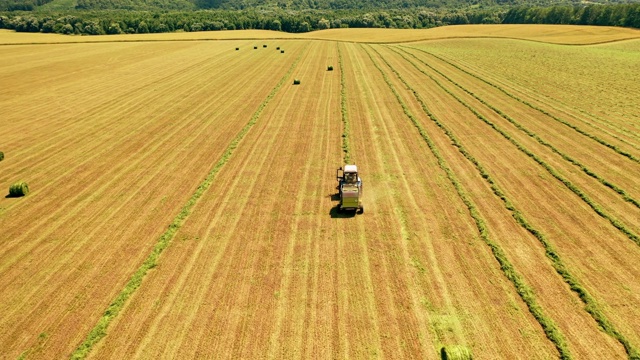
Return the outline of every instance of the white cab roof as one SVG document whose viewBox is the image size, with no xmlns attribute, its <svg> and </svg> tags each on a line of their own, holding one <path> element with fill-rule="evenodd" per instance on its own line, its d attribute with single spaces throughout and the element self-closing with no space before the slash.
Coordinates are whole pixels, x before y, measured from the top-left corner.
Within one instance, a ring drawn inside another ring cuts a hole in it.
<svg viewBox="0 0 640 360">
<path fill-rule="evenodd" d="M 355 165 L 345 165 L 344 168 L 344 172 L 347 173 L 352 173 L 357 172 L 357 166 Z"/>
</svg>

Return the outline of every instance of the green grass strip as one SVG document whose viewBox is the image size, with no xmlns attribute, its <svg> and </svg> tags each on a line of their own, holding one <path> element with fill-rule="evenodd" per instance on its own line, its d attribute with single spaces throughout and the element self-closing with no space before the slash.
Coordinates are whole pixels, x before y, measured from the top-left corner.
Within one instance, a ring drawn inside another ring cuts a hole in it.
<svg viewBox="0 0 640 360">
<path fill-rule="evenodd" d="M 512 98 L 549 117 L 583 135 L 607 147 L 637 163 L 640 163 L 640 159 L 632 154 L 623 150 L 612 144 L 610 144 L 594 135 L 587 132 L 565 120 L 560 118 L 537 106 L 533 105 L 533 104 L 510 93 L 503 88 L 484 79 L 446 60 L 441 57 L 420 48 L 406 47 L 415 50 L 428 54 L 476 78 L 497 89 Z"/>
<path fill-rule="evenodd" d="M 546 315 L 536 299 L 535 293 L 520 274 L 516 270 L 501 247 L 490 237 L 485 220 L 480 213 L 477 207 L 443 157 L 438 150 L 435 144 L 420 123 L 411 112 L 393 85 L 388 77 L 376 62 L 367 50 L 367 53 L 402 107 L 405 114 L 411 121 L 436 158 L 440 168 L 444 171 L 474 220 L 481 239 L 487 244 L 505 276 L 513 285 L 516 291 L 528 308 L 530 312 L 541 326 L 547 337 L 555 346 L 559 353 L 561 359 L 569 359 L 573 358 L 563 335 L 551 318 Z M 395 74 L 405 86 L 417 96 L 415 91 L 399 74 L 376 50 L 372 48 Z M 426 107 L 423 102 L 419 100 L 426 113 L 432 120 L 437 121 L 435 117 Z"/>
<path fill-rule="evenodd" d="M 450 82 L 473 97 L 512 124 L 518 129 L 534 139 L 539 143 L 548 148 L 561 157 L 581 170 L 586 174 L 595 179 L 605 186 L 613 190 L 620 195 L 621 195 L 624 200 L 639 208 L 640 208 L 640 202 L 628 195 L 625 190 L 605 179 L 578 161 L 563 153 L 552 145 L 538 136 L 538 135 L 528 129 L 514 119 L 484 100 L 474 93 L 464 87 L 443 73 L 411 53 L 403 49 L 400 50 L 410 55 L 442 76 Z"/>
<path fill-rule="evenodd" d="M 343 125 L 342 144 L 343 155 L 345 164 L 351 164 L 351 156 L 349 138 L 350 133 L 350 129 L 347 106 L 346 83 L 343 60 L 342 53 L 340 49 L 340 45 L 337 43 L 338 54 L 339 58 L 341 90 L 341 112 Z"/>
<path fill-rule="evenodd" d="M 488 119 L 466 102 L 448 89 L 439 81 L 430 74 L 419 68 L 411 61 L 403 55 L 394 50 L 395 52 L 421 72 L 435 82 L 438 86 L 468 109 L 479 119 L 484 122 L 513 144 L 519 150 L 524 153 L 545 169 L 550 174 L 564 185 L 594 210 L 598 215 L 607 220 L 617 229 L 640 247 L 640 237 L 615 218 L 607 213 L 601 206 L 591 199 L 581 190 L 543 160 L 514 139 L 510 135 Z M 456 84 L 443 74 L 434 69 L 429 65 L 412 54 L 407 53 L 453 83 Z"/>
<path fill-rule="evenodd" d="M 151 253 L 133 275 L 124 288 L 109 306 L 85 340 L 75 350 L 71 355 L 71 359 L 82 359 L 86 358 L 95 345 L 106 335 L 106 331 L 111 322 L 120 312 L 131 295 L 138 289 L 149 270 L 155 267 L 161 254 L 169 245 L 176 233 L 183 225 L 197 201 L 211 185 L 215 177 L 222 167 L 228 162 L 239 143 L 257 121 L 266 106 L 290 76 L 301 58 L 303 50 L 288 71 L 260 105 L 247 123 L 231 142 L 219 160 L 208 174 L 205 179 L 198 187 L 195 192 L 183 207 L 181 211 L 158 240 Z"/>
<path fill-rule="evenodd" d="M 577 294 L 585 306 L 585 311 L 590 314 L 603 331 L 614 338 L 622 344 L 630 360 L 640 360 L 640 353 L 611 323 L 602 312 L 596 301 L 569 271 L 553 246 L 542 232 L 531 225 L 521 212 L 519 211 L 505 194 L 498 186 L 491 176 L 486 170 L 464 147 L 455 135 L 429 110 L 421 96 L 412 88 L 408 84 L 400 75 L 396 70 L 390 67 L 391 69 L 408 88 L 413 92 L 414 96 L 430 119 L 439 127 L 463 156 L 474 165 L 483 179 L 487 182 L 495 195 L 501 199 L 507 210 L 511 212 L 512 216 L 518 224 L 535 237 L 544 247 L 546 256 L 551 260 L 552 265 L 556 271 L 569 286 L 571 290 Z M 417 70 L 421 71 L 413 62 L 409 61 Z"/>
</svg>

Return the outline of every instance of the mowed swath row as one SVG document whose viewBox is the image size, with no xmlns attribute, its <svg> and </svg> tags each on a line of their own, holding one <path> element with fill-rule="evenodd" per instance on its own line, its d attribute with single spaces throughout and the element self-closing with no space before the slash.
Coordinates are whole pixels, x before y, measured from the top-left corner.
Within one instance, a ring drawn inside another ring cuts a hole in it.
<svg viewBox="0 0 640 360">
<path fill-rule="evenodd" d="M 516 270 L 524 276 L 526 281 L 534 290 L 543 309 L 556 323 L 569 342 L 569 349 L 574 356 L 583 357 L 606 357 L 612 354 L 621 354 L 622 348 L 598 330 L 596 324 L 583 310 L 577 300 L 550 266 L 538 241 L 516 224 L 508 212 L 499 210 L 504 207 L 499 200 L 491 195 L 487 185 L 470 163 L 460 155 L 457 149 L 450 146 L 451 140 L 429 119 L 422 122 L 427 132 L 437 144 L 475 203 L 487 223 L 490 236 L 503 248 Z M 441 122 L 448 124 L 454 121 L 467 121 L 469 114 L 465 114 L 464 109 L 456 108 L 446 94 L 433 90 L 436 85 L 425 81 L 423 74 L 417 71 L 401 57 L 387 55 L 384 59 L 392 65 L 415 90 L 419 91 L 419 96 Z M 424 111 L 419 104 L 411 105 L 414 113 L 420 113 Z M 407 93 L 407 103 L 411 104 L 412 93 Z M 479 137 L 483 135 L 479 133 L 460 138 Z M 396 88 L 405 87 L 400 82 Z M 595 340 L 599 346 L 593 346 Z M 377 49 L 385 54 L 384 49 Z"/>
<path fill-rule="evenodd" d="M 369 172 L 367 216 L 350 219 L 330 219 L 328 195 L 334 192 L 333 168 L 326 161 L 332 155 L 339 164 L 338 75 L 325 72 L 325 56 L 311 55 L 300 63 L 301 79 L 334 77 L 330 82 L 304 81 L 302 86 L 320 89 L 320 96 L 299 98 L 298 93 L 284 92 L 271 104 L 220 175 L 219 185 L 210 189 L 163 258 L 162 264 L 133 298 L 100 347 L 96 357 L 153 357 L 161 353 L 179 357 L 188 356 L 254 357 L 265 353 L 275 358 L 320 355 L 362 357 L 402 356 L 435 358 L 440 345 L 451 343 L 472 343 L 479 353 L 508 357 L 512 353 L 546 354 L 553 358 L 553 348 L 505 279 L 492 286 L 489 279 L 502 279 L 496 263 L 476 239 L 475 247 L 472 223 L 451 190 L 441 194 L 439 187 L 448 185 L 441 177 L 439 184 L 427 183 L 422 171 L 438 171 L 423 164 L 426 148 L 408 120 L 395 124 L 403 115 L 398 104 L 388 100 L 388 90 L 359 47 L 344 47 L 354 159 Z M 305 125 L 324 130 L 326 146 L 303 147 L 309 141 L 321 141 L 322 136 L 301 137 L 298 128 Z M 418 204 L 448 204 L 451 196 L 458 208 L 439 207 L 435 212 L 438 220 L 431 220 L 430 212 Z M 406 138 L 407 147 L 393 144 L 396 137 Z M 449 228 L 454 219 L 467 225 L 459 229 Z M 316 111 L 293 111 L 292 103 L 303 109 L 316 107 Z M 317 152 L 311 160 L 303 161 L 311 150 Z M 460 245 L 466 248 L 465 256 L 458 254 Z M 490 307 L 481 299 L 492 298 Z M 407 157 L 405 169 L 399 159 Z M 422 184 L 417 190 L 408 184 Z M 316 206 L 305 210 L 307 202 Z M 328 130 L 325 121 L 334 122 Z M 333 112 L 317 111 L 326 107 Z"/>
<path fill-rule="evenodd" d="M 637 343 L 637 333 L 633 330 L 638 325 L 628 325 L 637 319 L 634 308 L 637 301 L 634 281 L 636 268 L 633 264 L 638 255 L 638 247 L 595 213 L 574 194 L 570 193 L 555 179 L 517 150 L 504 139 L 488 126 L 477 119 L 474 114 L 442 94 L 442 90 L 428 77 L 418 71 L 412 83 L 435 112 L 440 108 L 447 125 L 452 129 L 470 151 L 495 178 L 520 210 L 551 239 L 560 252 L 560 256 L 594 296 L 599 299 L 606 299 L 605 303 L 615 305 L 610 307 L 604 304 L 607 314 L 619 328 L 633 343 Z M 461 116 L 446 116 L 447 112 L 459 111 Z M 412 66 L 405 64 L 408 73 L 417 71 Z M 408 61 L 401 57 L 393 64 L 401 64 Z M 637 226 L 637 218 L 631 217 L 631 224 Z M 399 54 L 389 53 L 390 58 L 398 58 Z M 531 186 L 539 181 L 538 190 Z M 505 151 L 510 145 L 514 150 Z M 623 307 L 616 304 L 628 304 Z M 430 68 L 423 66 L 425 71 Z"/>
<path fill-rule="evenodd" d="M 387 358 L 401 353 L 406 357 L 434 357 L 441 345 L 462 344 L 472 347 L 479 357 L 507 357 L 514 353 L 554 357 L 555 351 L 510 284 L 503 276 L 489 251 L 479 239 L 471 218 L 430 152 L 364 49 L 354 45 L 349 48 L 350 61 L 346 62 L 353 75 L 349 79 L 350 118 L 353 125 L 354 160 L 370 172 L 372 180 L 367 195 L 371 201 L 365 219 L 366 241 L 371 252 L 370 261 L 373 265 L 375 299 L 383 326 L 380 335 Z M 386 328 L 397 329 L 398 337 L 386 338 Z M 385 309 L 386 298 L 393 299 Z"/>
<path fill-rule="evenodd" d="M 455 58 L 455 63 L 468 69 L 481 77 L 508 89 L 516 95 L 522 94 L 530 102 L 542 106 L 562 118 L 568 117 L 572 121 L 581 126 L 593 127 L 598 130 L 598 136 L 607 134 L 617 137 L 637 150 L 639 145 L 640 127 L 637 122 L 638 116 L 634 110 L 638 92 L 634 84 L 634 78 L 625 75 L 637 67 L 640 63 L 633 47 L 638 41 L 631 41 L 615 44 L 570 48 L 548 44 L 527 45 L 515 40 L 494 41 L 469 43 L 462 40 L 454 43 L 448 42 L 440 43 L 440 46 L 419 47 L 439 56 L 450 59 Z M 511 48 L 509 52 L 498 57 L 491 52 L 501 47 Z M 523 63 L 526 71 L 517 72 L 512 64 Z M 563 66 L 570 60 L 575 66 Z M 536 56 L 544 51 L 545 57 Z M 615 61 L 616 66 L 609 66 Z M 555 75 L 546 78 L 547 74 Z"/>
<path fill-rule="evenodd" d="M 640 245 L 640 241 L 637 236 L 640 225 L 636 221 L 640 215 L 640 203 L 637 199 L 639 193 L 635 173 L 640 171 L 640 164 L 605 147 L 596 155 L 591 155 L 592 147 L 601 145 L 579 133 L 571 131 L 563 133 L 553 132 L 549 135 L 535 115 L 526 113 L 531 109 L 525 105 L 523 111 L 514 111 L 513 108 L 521 108 L 523 104 L 503 102 L 499 99 L 484 100 L 491 97 L 490 92 L 476 89 L 470 91 L 464 80 L 458 82 L 436 68 L 410 53 L 403 53 L 410 57 L 400 54 L 409 61 L 413 60 L 430 69 L 443 90 L 448 91 L 469 109 L 475 112 L 474 117 L 492 127 L 516 147 L 521 147 L 520 151 L 529 152 L 558 172 L 558 179 L 565 179 L 575 185 L 592 200 L 595 207 L 603 209 L 603 214 L 612 221 L 620 221 L 632 234 L 630 238 Z M 606 188 L 602 181 L 612 184 Z M 529 129 L 540 131 L 541 136 Z M 448 83 L 448 87 L 444 86 L 443 82 Z M 618 193 L 614 192 L 613 188 L 617 189 Z"/>
<path fill-rule="evenodd" d="M 42 164 L 51 163 L 51 159 L 74 161 L 67 158 L 70 149 L 80 150 L 79 143 L 84 143 L 83 152 L 95 157 L 103 156 L 105 160 L 110 160 L 106 155 L 109 148 L 101 148 L 99 140 L 110 141 L 117 150 L 116 141 L 126 141 L 128 137 L 142 130 L 150 132 L 154 129 L 148 126 L 158 123 L 157 118 L 161 118 L 165 121 L 174 121 L 162 112 L 154 111 L 157 106 L 162 111 L 166 106 L 163 92 L 177 86 L 196 92 L 200 84 L 191 84 L 199 68 L 206 64 L 215 65 L 221 49 L 212 49 L 216 53 L 199 52 L 194 55 L 192 46 L 186 49 L 180 46 L 160 52 L 151 43 L 128 50 L 115 47 L 111 53 L 124 57 L 122 61 L 112 62 L 101 56 L 86 61 L 91 71 L 76 78 L 51 83 L 46 87 L 32 86 L 35 90 L 25 95 L 17 96 L 3 104 L 8 122 L 1 124 L 8 137 L 5 144 L 7 154 L 11 153 L 12 162 L 17 168 L 38 167 Z M 40 68 L 24 72 L 22 82 L 35 81 L 45 75 Z M 63 74 L 71 70 L 63 63 L 55 62 L 46 74 Z M 173 101 L 171 107 L 188 105 L 189 96 L 182 96 Z M 136 61 L 140 53 L 147 53 L 149 57 Z M 19 106 L 20 102 L 34 104 L 28 107 Z M 37 126 L 43 123 L 49 123 L 52 127 Z M 165 61 L 157 61 L 161 55 L 165 55 Z M 79 160 L 85 161 L 90 156 L 86 156 Z M 119 45 L 107 43 L 106 47 Z M 9 182 L 9 177 L 0 180 Z M 167 56 L 172 52 L 176 56 Z M 18 111 L 10 112 L 15 107 Z M 182 67 L 176 66 L 180 62 Z"/>
<path fill-rule="evenodd" d="M 335 330 L 333 295 L 338 290 L 326 266 L 335 269 L 336 263 L 333 237 L 322 238 L 324 233 L 331 234 L 329 211 L 331 205 L 330 194 L 334 191 L 333 164 L 340 163 L 339 75 L 325 70 L 327 61 L 338 61 L 335 44 L 315 42 L 310 44 L 293 75 L 304 80 L 300 86 L 284 85 L 270 103 L 217 177 L 216 182 L 202 198 L 187 222 L 177 235 L 173 246 L 167 250 L 157 271 L 152 272 L 96 352 L 95 357 L 153 357 L 163 354 L 176 357 L 204 357 L 253 358 L 271 355 L 279 359 L 281 354 L 331 354 L 338 336 Z M 320 335 L 320 342 L 309 341 Z M 311 301 L 315 308 L 306 308 Z"/>
<path fill-rule="evenodd" d="M 87 112 L 98 112 L 101 116 L 80 118 L 57 138 L 60 146 L 70 142 L 75 145 L 60 159 L 55 157 L 38 168 L 24 168 L 14 165 L 20 159 L 7 157 L 2 163 L 3 177 L 11 173 L 33 180 L 34 192 L 24 199 L 2 199 L 5 209 L 0 218 L 2 225 L 2 283 L 6 285 L 2 293 L 2 344 L 8 354 L 17 356 L 23 351 L 34 348 L 39 356 L 50 357 L 69 353 L 86 334 L 92 323 L 89 319 L 96 319 L 146 254 L 154 242 L 236 134 L 246 123 L 257 106 L 286 71 L 282 65 L 294 60 L 277 55 L 237 54 L 231 43 L 224 48 L 192 43 L 190 52 L 205 54 L 194 59 L 199 66 L 173 63 L 171 56 L 155 59 L 163 65 L 155 68 L 164 72 L 164 77 L 158 77 L 152 87 L 141 86 L 135 94 L 135 101 L 128 101 L 132 94 L 126 93 L 112 103 L 126 103 L 124 109 L 103 104 Z M 143 60 L 131 69 L 134 82 L 137 70 L 144 77 L 149 64 Z M 109 129 L 92 137 L 88 129 L 93 121 Z M 89 90 L 101 86 L 98 81 L 84 83 Z M 249 66 L 250 70 L 233 64 L 239 58 Z M 40 334 L 44 334 L 44 345 L 34 347 Z M 256 81 L 254 88 L 247 88 L 242 81 Z M 16 137 L 15 132 L 3 132 L 3 136 Z M 299 46 L 291 43 L 291 53 Z"/>
</svg>

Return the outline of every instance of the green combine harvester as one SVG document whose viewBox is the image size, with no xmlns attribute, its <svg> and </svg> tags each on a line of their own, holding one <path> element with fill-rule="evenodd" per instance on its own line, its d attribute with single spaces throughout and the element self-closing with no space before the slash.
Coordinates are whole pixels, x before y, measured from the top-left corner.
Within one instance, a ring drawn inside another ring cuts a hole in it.
<svg viewBox="0 0 640 360">
<path fill-rule="evenodd" d="M 362 182 L 358 174 L 357 165 L 346 165 L 337 170 L 337 180 L 339 183 L 338 187 L 340 198 L 340 202 L 338 206 L 338 210 L 353 211 L 358 211 L 361 215 L 364 211 L 362 203 Z"/>
</svg>

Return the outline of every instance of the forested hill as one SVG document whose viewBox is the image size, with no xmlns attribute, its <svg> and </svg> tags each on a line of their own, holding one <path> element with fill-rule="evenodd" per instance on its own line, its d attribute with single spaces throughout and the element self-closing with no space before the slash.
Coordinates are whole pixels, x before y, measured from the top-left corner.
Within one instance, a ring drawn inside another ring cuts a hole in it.
<svg viewBox="0 0 640 360">
<path fill-rule="evenodd" d="M 584 0 L 440 0 L 300 0 L 0 0 L 0 11 L 32 11 L 42 8 L 47 9 L 49 3 L 59 4 L 56 9 L 62 8 L 84 10 L 172 10 L 187 11 L 205 9 L 238 10 L 251 9 L 260 9 L 305 10 L 309 9 L 324 10 L 357 10 L 421 8 L 436 9 L 486 9 L 509 8 L 519 6 L 543 6 L 576 5 L 584 4 Z M 590 0 L 590 4 L 600 3 L 605 4 L 635 2 L 639 0 Z"/>
</svg>

